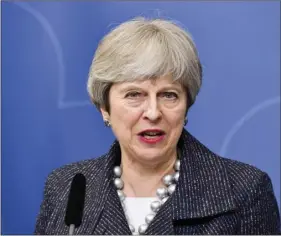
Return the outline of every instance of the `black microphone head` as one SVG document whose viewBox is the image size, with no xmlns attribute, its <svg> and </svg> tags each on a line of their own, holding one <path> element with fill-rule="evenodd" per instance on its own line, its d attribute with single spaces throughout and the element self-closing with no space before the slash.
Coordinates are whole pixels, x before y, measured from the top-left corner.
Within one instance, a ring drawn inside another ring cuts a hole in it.
<svg viewBox="0 0 281 236">
<path fill-rule="evenodd" d="M 86 179 L 84 175 L 80 173 L 79 173 L 74 176 L 71 185 L 66 212 L 65 217 L 65 223 L 68 227 L 72 224 L 74 224 L 76 229 L 77 228 L 81 225 L 84 207 L 85 196 L 86 188 Z"/>
</svg>

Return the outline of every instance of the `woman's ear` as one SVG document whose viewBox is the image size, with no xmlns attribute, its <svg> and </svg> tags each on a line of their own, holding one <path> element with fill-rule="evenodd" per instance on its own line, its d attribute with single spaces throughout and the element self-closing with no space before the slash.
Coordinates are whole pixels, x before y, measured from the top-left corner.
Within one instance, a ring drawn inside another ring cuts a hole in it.
<svg viewBox="0 0 281 236">
<path fill-rule="evenodd" d="M 106 121 L 110 122 L 110 116 L 108 112 L 106 111 L 105 107 L 101 107 L 100 110 L 104 121 Z"/>
</svg>

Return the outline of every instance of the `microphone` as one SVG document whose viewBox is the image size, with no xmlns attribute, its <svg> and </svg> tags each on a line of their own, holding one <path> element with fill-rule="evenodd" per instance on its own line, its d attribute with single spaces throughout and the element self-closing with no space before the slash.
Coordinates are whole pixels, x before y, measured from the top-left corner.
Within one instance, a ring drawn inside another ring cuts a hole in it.
<svg viewBox="0 0 281 236">
<path fill-rule="evenodd" d="M 80 173 L 79 173 L 74 176 L 74 177 L 72 181 L 69 195 L 67 207 L 65 217 L 65 224 L 70 227 L 69 230 L 69 235 L 73 235 L 74 231 L 74 229 L 80 226 L 81 225 L 84 207 L 85 198 L 86 186 L 86 179 L 84 175 Z"/>
</svg>

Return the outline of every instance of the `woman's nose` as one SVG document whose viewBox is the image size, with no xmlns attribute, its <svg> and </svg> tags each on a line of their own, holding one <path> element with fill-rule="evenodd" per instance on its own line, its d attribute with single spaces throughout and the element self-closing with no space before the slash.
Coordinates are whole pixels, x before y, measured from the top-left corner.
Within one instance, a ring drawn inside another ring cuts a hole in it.
<svg viewBox="0 0 281 236">
<path fill-rule="evenodd" d="M 146 103 L 146 105 L 144 111 L 144 117 L 149 120 L 154 122 L 160 119 L 162 115 L 161 110 L 160 112 L 158 101 L 157 103 L 157 98 L 149 98 Z"/>
</svg>

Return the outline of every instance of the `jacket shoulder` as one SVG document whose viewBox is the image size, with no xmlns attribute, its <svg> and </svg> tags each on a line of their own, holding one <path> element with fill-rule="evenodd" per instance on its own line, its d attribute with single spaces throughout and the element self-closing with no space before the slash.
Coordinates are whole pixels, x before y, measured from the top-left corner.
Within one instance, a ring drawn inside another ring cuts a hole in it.
<svg viewBox="0 0 281 236">
<path fill-rule="evenodd" d="M 251 184 L 251 185 L 256 181 L 257 181 L 266 176 L 268 176 L 267 173 L 255 166 L 247 163 L 236 160 L 223 157 L 218 157 L 221 159 L 225 166 L 230 179 L 233 184 L 241 185 L 245 184 L 246 185 Z"/>
<path fill-rule="evenodd" d="M 44 195 L 43 200 L 40 207 L 40 211 L 37 217 L 36 222 L 34 234 L 42 234 L 40 235 L 52 234 L 53 226 L 56 223 L 51 220 L 52 214 L 61 214 L 57 212 L 61 210 L 61 209 L 65 209 L 67 200 L 67 193 L 73 178 L 75 174 L 80 173 L 84 174 L 87 180 L 91 180 L 95 181 L 98 177 L 103 171 L 106 164 L 106 155 L 95 158 L 77 162 L 65 165 L 55 169 L 48 175 L 45 182 L 44 191 Z"/>
<path fill-rule="evenodd" d="M 237 201 L 238 205 L 244 205 L 245 203 L 253 201 L 257 196 L 262 194 L 269 193 L 274 194 L 273 189 L 272 183 L 271 179 L 267 173 L 256 167 L 252 165 L 242 162 L 222 157 L 220 157 L 226 167 L 227 172 L 228 176 L 232 189 Z"/>
<path fill-rule="evenodd" d="M 89 159 L 76 162 L 64 165 L 55 169 L 49 173 L 47 177 L 45 182 L 46 188 L 53 186 L 54 188 L 54 185 L 56 189 L 61 187 L 70 182 L 74 176 L 78 173 L 82 173 L 86 178 L 87 180 L 90 176 L 93 180 L 94 179 L 103 171 L 104 167 L 106 164 L 106 155 L 103 155 L 96 158 Z"/>
</svg>

